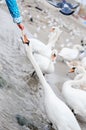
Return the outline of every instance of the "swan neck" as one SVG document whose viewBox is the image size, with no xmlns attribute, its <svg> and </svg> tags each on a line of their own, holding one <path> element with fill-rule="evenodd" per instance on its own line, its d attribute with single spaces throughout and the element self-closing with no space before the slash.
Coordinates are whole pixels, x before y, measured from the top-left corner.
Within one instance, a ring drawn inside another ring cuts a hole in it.
<svg viewBox="0 0 86 130">
<path fill-rule="evenodd" d="M 75 81 L 73 80 L 68 80 L 70 81 L 66 81 L 63 86 L 64 91 L 65 90 L 72 89 L 69 91 L 73 91 L 75 89 L 73 88 L 78 88 L 79 84 L 80 86 L 80 81 L 76 80 Z M 74 86 L 76 87 L 73 87 Z"/>
<path fill-rule="evenodd" d="M 73 87 L 72 86 L 76 84 L 77 84 L 78 81 L 68 80 L 70 81 L 66 81 L 63 86 L 64 90 L 65 88 L 69 89 L 72 89 Z"/>
<path fill-rule="evenodd" d="M 49 40 L 47 45 L 49 48 L 54 47 L 55 47 L 56 39 L 52 40 Z"/>
<path fill-rule="evenodd" d="M 73 48 L 73 49 L 80 50 L 81 48 L 81 46 L 79 45 L 75 45 Z"/>
<path fill-rule="evenodd" d="M 49 47 L 53 47 L 51 46 L 55 47 L 55 44 L 58 39 L 60 35 L 60 33 L 56 34 L 58 33 L 54 33 L 53 36 L 51 33 L 51 35 L 48 42 L 47 46 Z"/>
<path fill-rule="evenodd" d="M 48 86 L 48 84 L 45 79 L 43 75 L 39 66 L 35 60 L 33 55 L 32 54 L 31 50 L 29 48 L 27 51 L 27 55 L 33 66 L 36 72 L 38 77 L 39 77 L 40 81 L 43 86 L 45 91 L 46 91 L 46 86 Z"/>
</svg>

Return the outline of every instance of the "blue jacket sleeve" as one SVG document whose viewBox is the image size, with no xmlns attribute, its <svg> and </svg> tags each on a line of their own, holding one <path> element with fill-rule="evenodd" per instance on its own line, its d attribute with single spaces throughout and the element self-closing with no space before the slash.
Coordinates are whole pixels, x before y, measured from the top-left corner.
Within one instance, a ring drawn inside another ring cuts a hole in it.
<svg viewBox="0 0 86 130">
<path fill-rule="evenodd" d="M 22 20 L 19 9 L 17 3 L 17 1 L 15 0 L 5 0 L 11 15 L 13 17 L 13 21 L 16 23 L 21 23 L 22 21 Z"/>
</svg>

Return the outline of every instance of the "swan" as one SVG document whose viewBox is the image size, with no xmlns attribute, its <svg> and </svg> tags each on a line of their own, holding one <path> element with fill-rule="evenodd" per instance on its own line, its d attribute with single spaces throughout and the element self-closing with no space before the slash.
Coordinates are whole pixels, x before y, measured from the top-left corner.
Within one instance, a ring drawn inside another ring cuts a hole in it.
<svg viewBox="0 0 86 130">
<path fill-rule="evenodd" d="M 82 79 L 80 80 L 72 80 L 66 81 L 63 85 L 62 90 L 62 94 L 67 104 L 73 111 L 76 115 L 76 116 L 81 118 L 79 119 L 86 122 L 86 91 L 84 91 L 80 89 L 79 88 L 80 85 L 82 81 Z"/>
<path fill-rule="evenodd" d="M 55 48 L 55 44 L 56 42 L 59 38 L 62 32 L 61 28 L 60 30 L 61 26 L 57 26 L 59 27 L 53 27 L 51 28 L 49 36 L 48 35 L 49 39 L 48 42 L 47 47 L 52 49 Z"/>
<path fill-rule="evenodd" d="M 78 58 L 80 50 L 81 51 L 83 51 L 83 47 L 80 45 L 73 45 L 75 46 L 71 49 L 72 48 L 67 48 L 65 47 L 60 51 L 58 55 L 62 57 L 64 60 L 71 61 Z"/>
<path fill-rule="evenodd" d="M 55 129 L 62 130 L 81 130 L 81 129 L 75 117 L 67 105 L 57 97 L 49 85 L 46 81 L 40 69 L 40 68 L 34 58 L 32 54 L 31 46 L 29 46 L 25 45 L 25 47 L 27 54 L 28 58 L 31 62 L 39 78 L 42 85 L 43 85 L 44 93 L 44 102 L 46 113 L 49 119 L 53 124 L 55 128 Z M 27 51 L 28 50 L 30 51 Z"/>
<path fill-rule="evenodd" d="M 79 84 L 78 88 L 79 88 L 86 91 L 86 71 L 83 66 L 77 65 L 79 66 L 73 67 L 70 69 L 70 73 L 73 72 L 75 72 L 76 76 L 75 76 L 74 80 L 79 80 L 80 83 Z"/>
<path fill-rule="evenodd" d="M 36 53 L 33 54 L 35 59 L 37 62 L 40 68 L 43 73 L 43 74 L 48 73 L 46 74 L 53 73 L 55 69 L 55 65 L 57 56 L 57 50 L 55 49 L 53 49 L 51 54 L 50 58 L 46 57 L 42 55 L 39 55 Z"/>
<path fill-rule="evenodd" d="M 34 39 L 29 39 L 31 44 L 30 44 L 32 48 L 33 51 L 34 49 L 33 53 L 35 58 L 41 69 L 44 75 L 46 72 L 47 74 L 55 72 L 54 71 L 54 65 L 56 60 L 57 54 L 57 50 L 52 48 L 55 48 L 55 44 L 57 40 L 62 32 L 60 29 L 60 25 L 59 27 L 52 27 L 51 31 L 49 35 L 49 40 L 47 45 L 46 45 L 41 42 L 39 42 L 37 41 L 39 41 L 40 40 Z M 38 47 L 41 52 L 40 54 L 37 50 L 38 49 Z M 35 71 L 32 73 L 32 77 L 34 75 Z M 52 56 L 54 56 L 54 60 L 52 60 Z M 35 42 L 36 41 L 39 43 L 35 43 Z M 33 43 L 32 41 L 33 41 L 34 41 Z"/>
<path fill-rule="evenodd" d="M 27 39 L 26 35 L 22 34 L 23 38 L 22 36 L 23 42 L 25 38 L 26 40 L 29 39 L 29 40 L 31 44 L 29 45 L 32 47 L 32 51 L 35 53 L 37 53 L 44 56 L 49 57 L 50 57 L 50 56 L 52 52 L 52 50 L 55 46 L 55 44 L 62 32 L 60 28 L 60 26 L 56 27 L 52 27 L 52 32 L 50 32 L 49 36 L 49 40 L 47 45 L 39 40 L 34 38 L 28 38 Z"/>
</svg>

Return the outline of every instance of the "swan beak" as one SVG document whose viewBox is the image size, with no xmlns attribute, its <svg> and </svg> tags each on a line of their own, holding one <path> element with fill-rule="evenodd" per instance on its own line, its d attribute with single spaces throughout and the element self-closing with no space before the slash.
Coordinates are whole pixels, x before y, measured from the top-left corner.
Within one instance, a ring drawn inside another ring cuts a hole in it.
<svg viewBox="0 0 86 130">
<path fill-rule="evenodd" d="M 69 71 L 69 73 L 72 73 L 76 70 L 72 68 L 71 68 Z"/>
<path fill-rule="evenodd" d="M 52 61 L 55 61 L 57 56 L 55 55 L 57 54 L 53 54 L 51 57 Z"/>
<path fill-rule="evenodd" d="M 23 43 L 26 44 L 28 44 L 28 46 L 30 42 L 25 33 L 21 38 Z"/>
<path fill-rule="evenodd" d="M 54 27 L 50 29 L 50 32 L 54 32 L 55 28 Z"/>
</svg>

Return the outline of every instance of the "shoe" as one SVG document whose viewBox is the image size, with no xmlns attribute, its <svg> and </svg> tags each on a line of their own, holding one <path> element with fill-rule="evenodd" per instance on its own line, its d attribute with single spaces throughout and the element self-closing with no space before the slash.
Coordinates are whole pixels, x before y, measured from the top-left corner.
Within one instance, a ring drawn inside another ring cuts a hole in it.
<svg viewBox="0 0 86 130">
<path fill-rule="evenodd" d="M 63 8 L 58 12 L 60 12 L 65 15 L 72 15 L 75 11 L 70 9 L 69 7 L 65 7 Z"/>
</svg>

